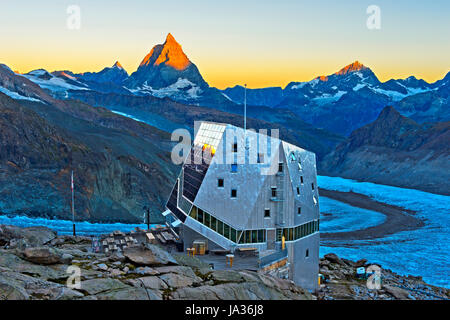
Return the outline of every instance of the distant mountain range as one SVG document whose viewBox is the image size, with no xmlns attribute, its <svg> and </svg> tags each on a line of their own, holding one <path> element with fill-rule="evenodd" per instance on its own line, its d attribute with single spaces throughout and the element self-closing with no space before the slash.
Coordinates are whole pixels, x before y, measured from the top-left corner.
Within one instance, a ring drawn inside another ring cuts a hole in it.
<svg viewBox="0 0 450 320">
<path fill-rule="evenodd" d="M 419 124 L 411 119 L 403 116 L 393 107 L 389 106 L 384 108 L 375 121 L 354 131 L 347 140 L 337 146 L 335 150 L 329 154 L 321 161 L 319 170 L 326 175 L 338 176 L 372 182 L 403 187 L 414 188 L 435 193 L 450 195 L 450 122 Z"/>
<path fill-rule="evenodd" d="M 78 168 L 90 176 L 83 179 L 89 187 L 82 191 L 82 207 L 87 216 L 101 206 L 108 210 L 119 210 L 120 200 L 125 191 L 130 199 L 125 208 L 130 220 L 141 209 L 137 208 L 149 198 L 155 199 L 154 206 L 162 209 L 162 204 L 170 185 L 166 183 L 176 170 L 167 158 L 170 144 L 167 133 L 181 127 L 193 131 L 194 121 L 209 120 L 242 126 L 244 88 L 240 86 L 221 90 L 209 86 L 170 33 L 163 44 L 156 45 L 144 58 L 136 72 L 129 75 L 118 62 L 98 72 L 76 73 L 67 70 L 51 72 L 41 69 L 24 74 L 15 73 L 7 65 L 0 65 L 0 96 L 4 107 L 18 119 L 24 114 L 37 124 L 43 121 L 54 128 L 47 132 L 33 131 L 44 146 L 22 145 L 20 136 L 25 141 L 30 134 L 26 131 L 0 131 L 0 144 L 9 146 L 14 152 L 0 160 L 0 173 L 8 177 L 7 189 L 0 189 L 0 196 L 20 185 L 40 180 L 40 162 L 45 163 L 47 172 L 62 172 L 67 179 L 67 163 L 56 161 L 51 167 L 47 158 L 30 158 L 31 153 L 55 149 L 45 145 L 52 141 L 51 132 L 65 138 L 63 145 L 73 145 L 80 154 Z M 307 82 L 292 82 L 285 88 L 247 89 L 247 102 L 248 126 L 255 129 L 279 129 L 282 139 L 317 153 L 319 173 L 408 187 L 440 193 L 448 192 L 447 176 L 439 170 L 448 171 L 448 122 L 450 118 L 449 84 L 450 72 L 442 79 L 431 84 L 413 77 L 381 82 L 369 68 L 356 61 L 333 74 L 319 77 Z M 0 212 L 11 212 L 13 203 L 0 202 Z M 30 194 L 25 192 L 22 208 L 26 208 Z M 150 177 L 153 181 L 146 181 L 141 189 L 135 184 Z M 45 174 L 54 186 L 62 183 Z M 52 191 L 39 184 L 31 189 Z M 0 121 L 8 122 L 7 113 L 0 114 Z M 117 188 L 111 187 L 112 181 L 123 181 Z M 149 176 L 142 168 L 154 168 Z M 9 175 L 15 165 L 17 170 L 16 176 Z M 15 144 L 9 143 L 9 136 L 15 136 Z M 119 170 L 109 172 L 105 165 Z M 63 209 L 58 204 L 54 212 Z M 104 162 L 93 159 L 109 159 Z M 88 163 L 84 169 L 82 162 Z"/>
<path fill-rule="evenodd" d="M 347 135 L 357 128 L 374 120 L 383 108 L 388 105 L 394 105 L 400 113 L 420 122 L 429 121 L 445 121 L 450 119 L 450 102 L 449 98 L 450 88 L 450 72 L 443 79 L 431 84 L 412 76 L 406 79 L 389 80 L 381 83 L 371 69 L 356 61 L 331 75 L 318 77 L 308 82 L 291 82 L 285 89 L 279 88 L 247 89 L 248 102 L 253 105 L 262 105 L 277 108 L 285 108 L 292 111 L 305 121 L 317 127 L 341 134 Z M 228 97 L 237 103 L 242 103 L 244 87 L 237 86 L 223 91 Z"/>
<path fill-rule="evenodd" d="M 342 135 L 348 135 L 354 130 L 376 119 L 381 110 L 387 105 L 395 106 L 400 113 L 419 122 L 445 121 L 450 119 L 450 103 L 449 96 L 450 72 L 441 80 L 430 83 L 412 76 L 405 79 L 393 79 L 381 83 L 371 69 L 356 61 L 333 74 L 326 76 L 320 76 L 308 82 L 291 82 L 285 88 L 273 87 L 247 90 L 248 105 L 256 107 L 268 108 L 289 110 L 301 119 L 314 126 Z M 167 98 L 186 104 L 209 107 L 238 114 L 242 113 L 244 87 L 238 86 L 221 90 L 209 86 L 203 78 L 196 65 L 191 62 L 176 39 L 169 33 L 164 43 L 156 45 L 144 58 L 135 72 L 129 76 L 117 61 L 111 68 L 106 68 L 99 72 L 76 74 L 69 71 L 58 71 L 50 73 L 42 69 L 33 71 L 23 76 L 39 85 L 54 97 L 64 99 L 80 96 L 80 91 L 92 91 L 102 93 L 113 93 L 140 96 L 153 96 L 159 98 Z"/>
<path fill-rule="evenodd" d="M 70 171 L 74 169 L 75 181 L 75 201 L 76 219 L 97 222 L 143 222 L 143 205 L 151 207 L 153 222 L 161 221 L 160 211 L 170 190 L 168 182 L 176 177 L 176 167 L 170 161 L 170 151 L 173 145 L 170 141 L 170 135 L 165 132 L 102 108 L 95 108 L 78 101 L 68 100 L 57 100 L 50 96 L 37 85 L 26 78 L 16 74 L 2 64 L 0 66 L 0 214 L 24 215 L 50 218 L 71 219 L 70 206 Z"/>
</svg>

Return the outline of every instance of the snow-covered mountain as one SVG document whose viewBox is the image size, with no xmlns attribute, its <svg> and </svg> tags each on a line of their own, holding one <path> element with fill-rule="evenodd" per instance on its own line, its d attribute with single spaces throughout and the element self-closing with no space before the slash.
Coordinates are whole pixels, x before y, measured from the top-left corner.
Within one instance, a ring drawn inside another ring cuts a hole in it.
<svg viewBox="0 0 450 320">
<path fill-rule="evenodd" d="M 268 120 L 273 109 L 287 109 L 313 126 L 340 134 L 348 135 L 354 130 L 375 120 L 378 115 L 385 106 L 392 105 L 403 115 L 407 116 L 418 122 L 433 121 L 449 121 L 450 101 L 449 97 L 450 73 L 444 78 L 432 84 L 412 76 L 405 79 L 392 79 L 382 83 L 370 68 L 356 61 L 327 76 L 319 76 L 307 82 L 291 82 L 284 88 L 276 87 L 253 89 L 247 89 L 247 101 L 249 106 L 260 107 L 264 120 Z M 164 43 L 154 46 L 141 62 L 137 70 L 129 75 L 117 61 L 112 67 L 104 68 L 101 72 L 74 73 L 70 71 L 57 71 L 50 73 L 44 69 L 35 70 L 23 76 L 37 84 L 57 99 L 80 98 L 84 92 L 112 93 L 130 96 L 151 96 L 159 98 L 167 98 L 185 104 L 209 107 L 232 113 L 241 114 L 244 95 L 244 89 L 241 85 L 221 90 L 210 86 L 203 78 L 195 64 L 190 60 L 174 37 L 169 32 Z"/>
<path fill-rule="evenodd" d="M 183 51 L 181 46 L 169 32 L 166 38 L 165 43 L 157 45 L 153 47 L 149 54 L 146 55 L 135 72 L 125 81 L 125 86 L 132 89 L 142 88 L 146 86 L 156 90 L 168 87 L 181 80 L 186 80 L 201 88 L 209 87 L 202 77 L 198 69 L 189 59 Z"/>
<path fill-rule="evenodd" d="M 343 134 L 348 134 L 354 130 L 374 120 L 382 109 L 387 105 L 395 105 L 399 111 L 418 121 L 422 120 L 412 111 L 410 106 L 401 108 L 403 101 L 407 99 L 413 101 L 425 94 L 436 97 L 439 106 L 429 110 L 425 107 L 428 116 L 424 119 L 428 121 L 448 119 L 439 115 L 448 113 L 448 96 L 444 93 L 448 91 L 448 75 L 443 79 L 431 84 L 423 80 L 412 77 L 404 79 L 393 79 L 386 82 L 380 82 L 373 71 L 359 62 L 355 61 L 333 74 L 326 76 L 320 76 L 306 82 L 290 82 L 285 89 L 275 88 L 247 89 L 248 102 L 255 105 L 289 109 L 294 112 L 307 122 L 319 127 Z M 243 87 L 238 86 L 222 90 L 226 95 L 236 103 L 240 104 L 243 100 Z"/>
<path fill-rule="evenodd" d="M 88 72 L 76 75 L 77 78 L 85 81 L 89 81 L 101 83 L 113 83 L 117 85 L 122 85 L 123 81 L 127 79 L 129 76 L 127 72 L 117 60 L 112 67 L 107 67 L 97 73 L 93 72 Z"/>
</svg>

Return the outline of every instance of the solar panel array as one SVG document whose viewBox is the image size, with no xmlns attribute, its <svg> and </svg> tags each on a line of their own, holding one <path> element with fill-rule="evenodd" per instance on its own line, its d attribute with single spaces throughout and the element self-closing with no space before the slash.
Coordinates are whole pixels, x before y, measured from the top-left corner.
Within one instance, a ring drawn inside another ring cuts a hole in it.
<svg viewBox="0 0 450 320">
<path fill-rule="evenodd" d="M 211 146 L 216 150 L 221 140 L 226 127 L 225 125 L 206 123 L 202 123 L 197 133 L 194 141 L 194 145 L 201 146 L 203 147 L 205 144 Z"/>
<path fill-rule="evenodd" d="M 178 179 L 173 189 L 166 206 L 176 217 L 184 223 L 186 219 L 186 215 L 180 210 L 179 210 L 177 206 L 178 188 Z"/>
<path fill-rule="evenodd" d="M 206 149 L 204 153 L 202 148 L 198 146 L 193 146 L 190 152 L 190 156 L 191 164 L 185 163 L 183 167 L 183 195 L 193 203 L 202 183 L 208 169 L 211 158 L 211 156 Z M 194 163 L 194 161 L 201 163 Z M 202 161 L 198 161 L 199 158 Z"/>
</svg>

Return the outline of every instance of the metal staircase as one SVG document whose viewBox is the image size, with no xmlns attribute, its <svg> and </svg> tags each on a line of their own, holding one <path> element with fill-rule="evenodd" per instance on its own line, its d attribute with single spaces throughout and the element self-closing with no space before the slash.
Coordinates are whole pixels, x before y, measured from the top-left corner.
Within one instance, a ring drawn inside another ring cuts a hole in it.
<svg viewBox="0 0 450 320">
<path fill-rule="evenodd" d="M 285 176 L 283 172 L 279 172 L 276 174 L 277 184 L 277 195 L 276 199 L 277 203 L 277 218 L 276 223 L 277 227 L 284 227 L 285 223 L 284 208 L 284 179 Z"/>
</svg>

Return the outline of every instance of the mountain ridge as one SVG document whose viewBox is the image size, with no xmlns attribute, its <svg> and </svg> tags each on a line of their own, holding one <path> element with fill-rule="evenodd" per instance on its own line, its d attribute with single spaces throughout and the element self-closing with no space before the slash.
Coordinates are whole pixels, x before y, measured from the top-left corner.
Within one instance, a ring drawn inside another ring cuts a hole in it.
<svg viewBox="0 0 450 320">
<path fill-rule="evenodd" d="M 441 122 L 420 124 L 409 118 L 401 115 L 393 106 L 387 106 L 380 113 L 376 120 L 352 132 L 348 139 L 340 144 L 318 164 L 322 174 L 378 183 L 403 187 L 413 188 L 430 192 L 448 195 L 450 194 L 450 168 L 449 164 L 450 152 L 447 147 L 450 140 L 450 122 Z"/>
</svg>

